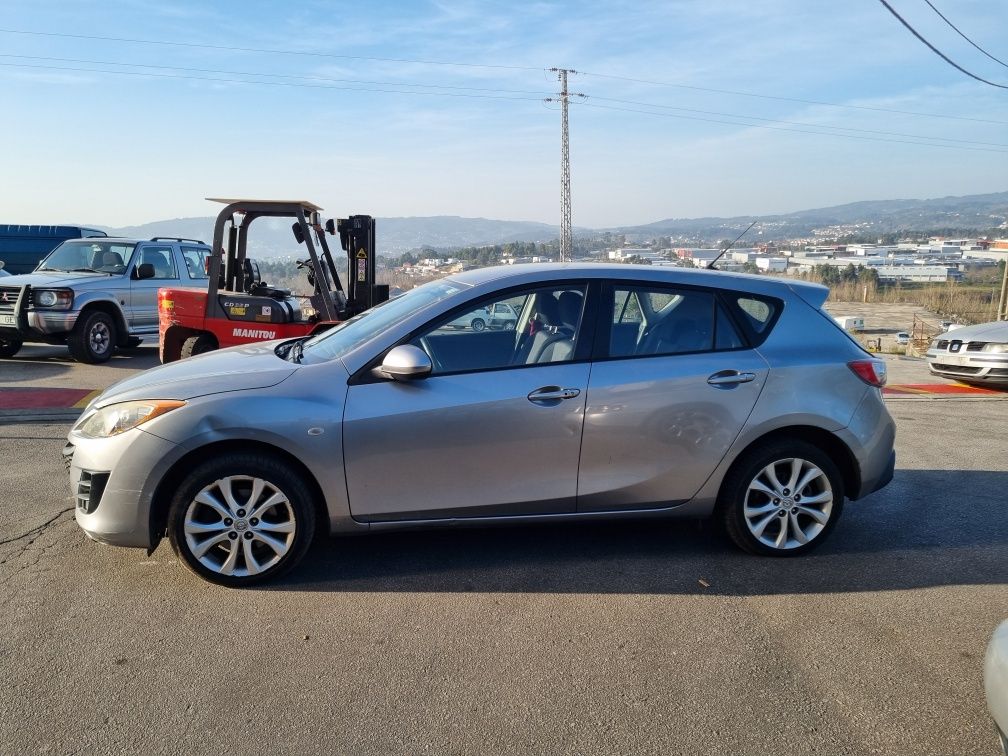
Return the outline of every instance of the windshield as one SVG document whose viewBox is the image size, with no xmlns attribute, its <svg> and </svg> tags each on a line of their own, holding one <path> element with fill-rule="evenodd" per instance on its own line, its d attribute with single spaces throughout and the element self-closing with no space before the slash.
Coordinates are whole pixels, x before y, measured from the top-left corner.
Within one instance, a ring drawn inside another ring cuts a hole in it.
<svg viewBox="0 0 1008 756">
<path fill-rule="evenodd" d="M 371 339 L 402 319 L 469 287 L 446 280 L 437 280 L 416 288 L 405 294 L 368 310 L 304 342 L 302 358 L 304 362 L 316 362 L 340 358 Z"/>
<path fill-rule="evenodd" d="M 38 266 L 37 271 L 90 271 L 114 274 L 124 273 L 135 244 L 121 241 L 96 241 L 90 240 L 71 240 L 63 242 Z"/>
</svg>

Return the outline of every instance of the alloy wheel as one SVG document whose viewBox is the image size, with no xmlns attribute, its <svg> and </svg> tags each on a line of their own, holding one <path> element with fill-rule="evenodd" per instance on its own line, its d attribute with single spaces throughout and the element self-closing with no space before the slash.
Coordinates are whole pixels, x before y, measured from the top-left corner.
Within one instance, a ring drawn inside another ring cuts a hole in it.
<svg viewBox="0 0 1008 756">
<path fill-rule="evenodd" d="M 261 478 L 236 475 L 219 479 L 201 489 L 190 503 L 184 514 L 183 529 L 186 545 L 192 554 L 205 568 L 225 577 L 244 577 L 256 575 L 276 565 L 291 550 L 298 527 L 292 503 L 279 487 Z"/>
<path fill-rule="evenodd" d="M 778 550 L 793 549 L 810 543 L 823 532 L 830 520 L 834 502 L 834 493 L 828 475 L 815 464 L 805 459 L 795 457 L 775 461 L 765 466 L 749 483 L 743 507 L 743 516 L 750 533 L 764 546 Z"/>
</svg>

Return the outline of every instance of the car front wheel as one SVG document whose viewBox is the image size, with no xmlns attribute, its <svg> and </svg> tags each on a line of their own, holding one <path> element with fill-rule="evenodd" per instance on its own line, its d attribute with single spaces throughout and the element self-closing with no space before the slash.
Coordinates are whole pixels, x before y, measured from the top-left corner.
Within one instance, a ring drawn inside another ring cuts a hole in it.
<svg viewBox="0 0 1008 756">
<path fill-rule="evenodd" d="M 71 354 L 77 361 L 92 364 L 103 363 L 110 359 L 114 351 L 117 338 L 116 326 L 112 318 L 106 313 L 99 310 L 93 310 L 82 315 L 78 320 L 68 339 L 68 344 Z"/>
<path fill-rule="evenodd" d="M 475 318 L 471 323 L 471 327 L 473 331 L 479 332 L 484 330 L 486 326 L 485 320 L 479 318 Z"/>
<path fill-rule="evenodd" d="M 727 533 L 736 545 L 749 552 L 762 555 L 791 556 L 803 553 L 825 541 L 842 512 L 844 497 L 842 476 L 830 457 L 817 447 L 803 441 L 795 440 L 775 443 L 763 449 L 756 449 L 736 465 L 725 481 L 719 502 L 719 508 Z"/>
<path fill-rule="evenodd" d="M 171 503 L 168 522 L 168 535 L 174 550 L 194 572 L 211 582 L 231 587 L 247 586 L 277 577 L 294 566 L 306 553 L 315 532 L 315 513 L 311 493 L 300 477 L 285 463 L 271 456 L 258 454 L 232 453 L 204 463 L 193 470 L 180 485 Z"/>
<path fill-rule="evenodd" d="M 22 346 L 23 342 L 19 339 L 15 338 L 5 337 L 0 339 L 0 358 L 10 358 L 16 355 Z"/>
</svg>

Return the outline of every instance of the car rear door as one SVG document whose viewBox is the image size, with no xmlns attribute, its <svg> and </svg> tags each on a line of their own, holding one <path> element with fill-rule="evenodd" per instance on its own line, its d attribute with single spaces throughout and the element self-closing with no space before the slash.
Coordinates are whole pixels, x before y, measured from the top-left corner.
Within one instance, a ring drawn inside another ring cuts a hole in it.
<svg viewBox="0 0 1008 756">
<path fill-rule="evenodd" d="M 412 342 L 429 353 L 436 368 L 429 377 L 405 382 L 365 378 L 349 387 L 343 425 L 346 474 L 351 512 L 356 519 L 371 521 L 407 520 L 574 512 L 577 489 L 577 476 L 592 337 L 585 334 L 583 317 L 574 332 L 538 330 L 535 335 L 514 330 L 455 330 L 443 326 L 495 302 L 491 299 L 471 303 L 464 313 L 455 312 L 426 327 Z M 537 298 L 551 297 L 555 309 L 563 292 L 575 292 L 583 306 L 585 285 L 575 284 L 524 292 L 529 313 Z"/>
<path fill-rule="evenodd" d="M 710 290 L 647 284 L 619 284 L 607 287 L 600 315 L 600 331 L 608 330 L 607 338 L 601 338 L 602 357 L 593 364 L 586 408 L 578 487 L 578 511 L 602 511 L 670 506 L 691 499 L 720 462 L 748 419 L 767 378 L 768 364 L 743 338 L 743 330 L 722 301 Z"/>
</svg>

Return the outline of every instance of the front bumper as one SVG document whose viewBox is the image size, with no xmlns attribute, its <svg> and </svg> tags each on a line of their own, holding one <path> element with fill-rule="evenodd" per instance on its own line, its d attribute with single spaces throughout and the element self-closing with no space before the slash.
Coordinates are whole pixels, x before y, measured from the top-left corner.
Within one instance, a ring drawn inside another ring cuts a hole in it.
<svg viewBox="0 0 1008 756">
<path fill-rule="evenodd" d="M 151 504 L 156 489 L 177 445 L 139 429 L 135 429 L 107 439 L 90 439 L 71 433 L 63 453 L 69 474 L 71 493 L 76 503 L 75 518 L 79 526 L 94 540 L 107 544 L 148 549 L 155 545 L 151 533 Z"/>
<path fill-rule="evenodd" d="M 30 310 L 26 313 L 29 332 L 33 332 L 43 336 L 53 336 L 64 335 L 73 330 L 80 313 L 75 310 Z"/>
<path fill-rule="evenodd" d="M 955 380 L 1008 384 L 1008 354 L 984 353 L 980 352 L 972 353 L 963 352 L 953 353 L 946 350 L 930 349 L 926 354 L 929 371 L 934 375 Z"/>
</svg>

